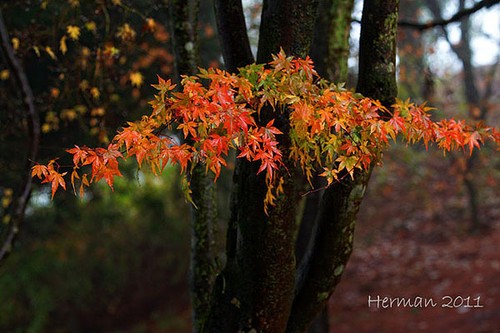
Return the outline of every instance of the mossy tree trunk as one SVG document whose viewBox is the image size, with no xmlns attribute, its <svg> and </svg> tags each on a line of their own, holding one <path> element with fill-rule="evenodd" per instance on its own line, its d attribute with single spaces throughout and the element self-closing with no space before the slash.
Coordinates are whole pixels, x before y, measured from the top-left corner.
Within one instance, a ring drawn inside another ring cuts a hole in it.
<svg viewBox="0 0 500 333">
<path fill-rule="evenodd" d="M 316 70 L 321 77 L 333 82 L 347 82 L 348 78 L 348 60 L 350 47 L 349 42 L 349 36 L 351 28 L 351 19 L 354 0 L 320 0 L 318 8 L 318 12 L 310 54 L 314 62 Z M 296 243 L 296 254 L 297 262 L 300 263 L 305 256 L 313 233 L 323 191 L 316 191 L 307 195 Z M 328 302 L 325 305 L 320 313 L 310 326 L 308 333 L 329 333 L 329 311 Z M 316 174 L 313 179 L 313 183 L 314 187 L 319 189 L 325 185 L 324 180 Z"/>
</svg>

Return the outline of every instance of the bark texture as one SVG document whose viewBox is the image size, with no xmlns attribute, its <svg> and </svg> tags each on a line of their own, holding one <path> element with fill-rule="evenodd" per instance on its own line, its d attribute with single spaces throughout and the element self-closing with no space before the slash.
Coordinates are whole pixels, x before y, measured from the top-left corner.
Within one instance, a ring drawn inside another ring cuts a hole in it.
<svg viewBox="0 0 500 333">
<path fill-rule="evenodd" d="M 271 207 L 267 216 L 264 211 L 263 203 L 267 187 L 263 175 L 256 175 L 259 165 L 242 160 L 237 160 L 234 178 L 234 186 L 227 244 L 228 258 L 226 266 L 217 280 L 210 320 L 205 332 L 236 332 L 240 330 L 249 331 L 254 328 L 257 332 L 284 332 L 286 328 L 294 293 L 295 275 L 295 216 L 298 199 L 295 169 L 292 163 L 284 159 L 288 171 L 281 171 L 276 177 L 284 177 L 284 194 L 278 197 L 275 206 Z M 279 52 L 281 46 L 289 55 L 304 56 L 309 52 L 316 9 L 316 1 L 265 1 L 262 16 L 257 62 L 265 62 L 271 59 L 271 54 Z M 218 9 L 219 35 L 224 36 L 230 32 L 220 30 L 242 27 L 237 21 L 219 15 L 223 12 Z M 277 117 L 275 124 L 282 132 L 287 133 L 289 128 L 287 111 Z M 242 58 L 231 57 L 225 58 L 227 68 L 236 68 L 246 61 Z M 260 121 L 264 123 L 277 115 L 268 110 L 262 110 Z M 282 135 L 280 145 L 285 156 L 290 143 L 287 135 Z M 240 41 L 236 41 L 226 49 L 248 42 L 246 36 L 240 35 Z M 233 53 L 225 51 L 224 55 Z"/>
<path fill-rule="evenodd" d="M 199 164 L 194 166 L 189 174 L 189 180 L 192 200 L 195 206 L 192 208 L 191 237 L 190 284 L 191 293 L 193 332 L 201 332 L 208 315 L 211 292 L 215 277 L 214 250 L 214 230 L 217 220 L 217 191 L 212 174 L 207 174 L 203 165 Z M 173 36 L 173 44 L 176 61 L 176 75 L 179 80 L 181 75 L 192 75 L 196 73 L 199 61 L 197 28 L 198 20 L 199 0 L 193 1 L 171 0 L 169 4 Z"/>
<path fill-rule="evenodd" d="M 234 178 L 234 186 L 227 238 L 227 264 L 217 278 L 213 293 L 209 317 L 203 332 L 305 332 L 310 324 L 321 310 L 338 283 L 351 253 L 355 219 L 371 172 L 356 173 L 354 180 L 348 178 L 329 187 L 324 193 L 321 199 L 315 228 L 306 258 L 297 270 L 295 259 L 295 220 L 299 198 L 298 189 L 303 184 L 292 163 L 285 158 L 284 162 L 288 170 L 277 175 L 284 178 L 284 193 L 277 198 L 277 203 L 265 215 L 263 204 L 266 188 L 264 177 L 256 174 L 259 165 L 242 160 L 237 160 Z M 364 19 L 366 26 L 362 35 L 364 69 L 359 81 L 360 90 L 368 96 L 392 103 L 396 95 L 395 82 L 395 33 L 397 18 L 397 1 L 377 1 L 375 8 L 365 4 Z M 278 1 L 264 0 L 257 62 L 267 62 L 282 47 L 287 54 L 303 57 L 308 54 L 313 35 L 317 5 L 316 1 Z M 234 45 L 244 44 L 248 41 L 243 33 L 226 48 L 226 67 L 235 69 L 245 63 L 245 52 L 236 57 L 229 49 Z M 288 113 L 277 114 L 263 109 L 259 121 L 265 123 L 272 117 L 276 117 L 275 125 L 284 133 L 289 133 Z M 220 16 L 224 11 L 218 8 L 219 33 L 222 37 L 230 32 L 224 29 L 236 29 L 241 26 L 241 21 Z M 287 134 L 280 137 L 280 147 L 286 157 L 290 145 Z M 370 72 L 376 68 L 378 77 L 373 77 Z"/>
<path fill-rule="evenodd" d="M 348 78 L 349 36 L 351 25 L 351 19 L 354 0 L 320 0 L 318 7 L 317 19 L 315 26 L 313 42 L 311 48 L 311 56 L 314 61 L 316 70 L 321 77 L 333 82 L 347 82 Z M 299 263 L 306 257 L 307 249 L 312 240 L 323 191 L 317 191 L 307 195 L 301 223 L 297 238 L 296 249 L 297 260 Z M 310 333 L 328 333 L 329 329 L 328 302 L 325 302 L 323 309 L 312 323 L 308 331 Z M 313 180 L 313 185 L 316 190 L 325 186 L 324 180 L 316 174 Z"/>
<path fill-rule="evenodd" d="M 314 61 L 316 69 L 320 76 L 333 82 L 346 82 L 348 74 L 348 61 L 350 47 L 349 42 L 349 36 L 351 25 L 351 18 L 354 0 L 320 0 L 318 11 L 318 18 L 316 22 L 313 43 L 311 50 L 311 57 Z"/>
<path fill-rule="evenodd" d="M 357 86 L 356 90 L 365 96 L 380 100 L 387 108 L 392 105 L 397 94 L 397 86 L 395 77 L 396 69 L 395 57 L 396 43 L 396 36 L 398 17 L 398 0 L 375 0 L 364 2 L 363 12 L 361 24 L 361 30 L 359 56 L 359 73 Z"/>
</svg>

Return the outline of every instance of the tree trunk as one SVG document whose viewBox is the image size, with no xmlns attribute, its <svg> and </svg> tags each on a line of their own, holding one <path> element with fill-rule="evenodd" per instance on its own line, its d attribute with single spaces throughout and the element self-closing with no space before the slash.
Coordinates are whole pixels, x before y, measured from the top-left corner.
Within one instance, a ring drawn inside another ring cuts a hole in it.
<svg viewBox="0 0 500 333">
<path fill-rule="evenodd" d="M 311 57 L 314 61 L 316 70 L 321 77 L 333 82 L 347 82 L 348 76 L 348 60 L 350 47 L 349 42 L 349 36 L 351 25 L 351 19 L 354 0 L 320 0 L 314 34 L 313 43 L 311 47 Z M 306 201 L 297 238 L 296 249 L 296 256 L 299 263 L 304 259 L 312 237 L 323 191 L 316 191 L 307 195 Z M 308 333 L 329 333 L 329 311 L 328 302 L 326 302 L 324 307 L 311 325 Z M 316 174 L 313 179 L 313 184 L 314 188 L 319 189 L 325 186 L 325 182 Z"/>
<path fill-rule="evenodd" d="M 295 167 L 286 157 L 290 143 L 287 135 L 283 135 L 279 146 L 284 153 L 284 163 L 289 172 L 282 171 L 275 177 L 284 179 L 284 193 L 277 198 L 275 206 L 271 207 L 266 216 L 263 204 L 267 188 L 263 175 L 256 175 L 259 165 L 239 159 L 236 164 L 232 205 L 232 217 L 228 232 L 228 260 L 225 268 L 218 278 L 211 315 L 206 332 L 236 332 L 241 329 L 247 331 L 254 329 L 259 332 L 285 332 L 294 292 L 295 274 L 294 238 L 295 234 L 295 213 L 298 200 Z M 268 62 L 271 58 L 271 54 L 279 52 L 281 46 L 287 54 L 305 57 L 309 52 L 316 9 L 315 1 L 264 1 L 257 62 Z M 231 22 L 229 18 L 218 16 L 220 36 L 226 36 L 230 27 L 239 22 Z M 284 133 L 288 132 L 288 116 L 286 112 L 276 118 L 275 125 Z M 245 61 L 234 57 L 225 58 L 227 68 L 235 68 Z M 264 122 L 275 116 L 269 111 L 262 110 L 260 122 Z M 232 54 L 229 45 L 223 49 L 225 55 Z M 240 36 L 244 43 L 247 36 Z"/>
<path fill-rule="evenodd" d="M 370 172 L 358 172 L 353 180 L 347 178 L 340 183 L 331 184 L 322 197 L 315 230 L 308 255 L 299 268 L 296 281 L 295 246 L 295 218 L 298 199 L 297 191 L 302 183 L 291 161 L 286 160 L 289 145 L 288 136 L 283 134 L 280 143 L 288 173 L 281 172 L 276 176 L 284 179 L 284 193 L 278 197 L 275 205 L 265 214 L 263 204 L 266 188 L 264 177 L 256 174 L 259 165 L 242 160 L 237 161 L 234 177 L 231 218 L 228 229 L 227 242 L 227 264 L 217 278 L 212 297 L 209 319 L 204 327 L 204 332 L 235 332 L 240 331 L 273 332 L 304 332 L 323 307 L 339 281 L 351 252 L 355 220 L 369 177 Z M 365 25 L 362 34 L 362 61 L 364 65 L 360 79 L 360 90 L 368 96 L 379 98 L 386 104 L 392 104 L 396 95 L 395 82 L 395 33 L 397 17 L 397 1 L 377 1 L 374 8 L 365 3 L 363 18 Z M 312 1 L 264 1 L 257 62 L 269 61 L 272 53 L 277 53 L 281 46 L 287 54 L 303 57 L 308 54 L 313 32 L 316 3 Z M 279 116 L 263 109 L 259 121 L 263 123 L 276 116 L 275 124 L 284 134 L 288 132 L 288 115 L 286 111 Z M 225 45 L 224 54 L 231 54 L 226 60 L 226 67 L 234 69 L 246 61 L 239 56 L 230 49 L 238 45 L 238 40 Z M 224 29 L 241 26 L 241 20 L 232 20 L 218 16 L 220 33 L 223 38 L 230 32 Z M 372 78 L 365 66 L 372 66 L 381 77 Z M 240 43 L 248 42 L 246 36 L 239 34 Z M 370 64 L 368 59 L 374 60 L 376 64 Z"/>
<path fill-rule="evenodd" d="M 191 195 L 195 207 L 192 208 L 191 231 L 190 289 L 191 293 L 193 332 L 201 332 L 208 315 L 211 293 L 215 276 L 214 251 L 213 247 L 214 239 L 214 229 L 217 222 L 217 194 L 213 174 L 207 174 L 203 165 L 199 164 L 194 166 L 189 176 Z M 192 75 L 196 73 L 199 60 L 197 31 L 198 19 L 199 0 L 193 1 L 171 0 L 169 4 L 173 36 L 173 42 L 177 79 L 180 80 L 180 75 Z"/>
</svg>

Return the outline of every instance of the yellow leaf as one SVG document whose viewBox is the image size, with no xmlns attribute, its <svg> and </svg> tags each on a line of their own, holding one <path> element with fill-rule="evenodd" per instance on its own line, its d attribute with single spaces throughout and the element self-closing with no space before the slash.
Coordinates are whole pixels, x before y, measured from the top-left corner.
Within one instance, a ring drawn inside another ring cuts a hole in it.
<svg viewBox="0 0 500 333">
<path fill-rule="evenodd" d="M 48 4 L 48 0 L 43 0 L 40 6 L 44 11 L 46 9 Z"/>
<path fill-rule="evenodd" d="M 52 50 L 48 45 L 47 47 L 46 45 L 45 50 L 47 53 L 53 60 L 57 60 L 57 58 L 53 51 Z"/>
<path fill-rule="evenodd" d="M 77 114 L 75 110 L 73 109 L 64 109 L 61 114 L 61 118 L 66 120 L 71 121 L 77 118 Z"/>
<path fill-rule="evenodd" d="M 146 29 L 151 32 L 155 30 L 156 24 L 155 20 L 152 18 L 147 18 L 146 21 Z"/>
<path fill-rule="evenodd" d="M 113 5 L 120 6 L 122 5 L 121 0 L 112 0 Z"/>
<path fill-rule="evenodd" d="M 70 38 L 74 40 L 78 40 L 80 35 L 80 28 L 76 26 L 70 25 L 68 25 L 66 29 L 67 29 L 67 33 L 70 37 Z"/>
<path fill-rule="evenodd" d="M 92 87 L 90 91 L 90 93 L 94 99 L 98 99 L 100 96 L 100 92 L 98 88 L 96 87 Z"/>
<path fill-rule="evenodd" d="M 60 40 L 59 50 L 60 50 L 63 55 L 66 54 L 67 51 L 66 36 L 63 36 Z"/>
<path fill-rule="evenodd" d="M 48 123 L 44 123 L 41 128 L 41 129 L 43 133 L 47 133 L 50 132 L 51 128 L 51 127 Z"/>
<path fill-rule="evenodd" d="M 8 79 L 10 77 L 10 73 L 9 70 L 5 69 L 1 71 L 0 72 L 0 80 L 4 81 Z"/>
<path fill-rule="evenodd" d="M 143 83 L 144 78 L 142 74 L 141 73 L 137 71 L 138 72 L 132 72 L 129 77 L 130 80 L 132 84 L 132 86 L 140 87 Z"/>
<path fill-rule="evenodd" d="M 68 2 L 71 6 L 72 7 L 74 8 L 79 6 L 80 5 L 79 0 L 68 0 Z"/>
<path fill-rule="evenodd" d="M 96 108 L 92 109 L 91 114 L 91 116 L 104 116 L 105 114 L 105 109 L 101 107 Z"/>
<path fill-rule="evenodd" d="M 130 27 L 131 26 L 127 23 L 124 24 L 124 25 L 118 28 L 118 33 L 117 31 L 116 36 L 120 38 L 123 41 L 127 41 L 129 42 L 134 40 L 136 36 L 136 33 L 134 29 Z"/>
<path fill-rule="evenodd" d="M 81 81 L 79 85 L 79 88 L 82 90 L 87 90 L 89 86 L 89 82 L 88 81 L 84 79 L 84 80 Z"/>
<path fill-rule="evenodd" d="M 37 46 L 33 46 L 33 49 L 38 57 L 40 57 L 40 51 L 38 47 Z"/>
<path fill-rule="evenodd" d="M 95 32 L 96 30 L 96 23 L 94 21 L 90 21 L 85 24 L 85 28 L 89 31 Z"/>
<path fill-rule="evenodd" d="M 12 38 L 12 45 L 15 51 L 16 50 L 19 48 L 20 42 L 18 38 L 17 37 L 13 37 L 15 38 Z"/>
</svg>

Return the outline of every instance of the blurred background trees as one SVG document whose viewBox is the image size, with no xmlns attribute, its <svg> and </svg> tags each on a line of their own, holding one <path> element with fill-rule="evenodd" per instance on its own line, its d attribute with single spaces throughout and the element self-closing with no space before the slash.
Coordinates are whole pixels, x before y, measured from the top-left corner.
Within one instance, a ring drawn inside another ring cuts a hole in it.
<svg viewBox="0 0 500 333">
<path fill-rule="evenodd" d="M 32 138 L 22 88 L 12 70 L 4 46 L 0 59 L 0 192 L 1 201 L 0 246 L 11 256 L 0 265 L 0 332 L 186 332 L 190 330 L 188 295 L 186 280 L 189 255 L 189 211 L 179 190 L 177 170 L 171 168 L 159 179 L 130 167 L 125 178 L 118 180 L 113 196 L 104 186 L 92 187 L 81 202 L 70 193 L 59 193 L 52 203 L 49 199 L 49 189 L 35 185 L 23 219 L 16 210 L 23 189 Z M 0 4 L 0 8 L 12 48 L 28 79 L 40 125 L 37 159 L 41 161 L 56 156 L 76 142 L 93 146 L 104 143 L 124 121 L 136 119 L 148 111 L 152 90 L 148 84 L 156 81 L 156 73 L 166 78 L 174 73 L 170 26 L 166 1 L 114 0 L 110 1 L 46 0 L 34 1 L 14 0 Z M 499 64 L 498 1 L 473 1 L 401 0 L 398 48 L 400 97 L 422 101 L 427 100 L 439 109 L 438 115 L 468 117 L 473 121 L 487 120 L 492 125 L 499 124 Z M 442 239 L 456 232 L 467 235 L 470 229 L 495 228 L 500 220 L 499 199 L 500 159 L 488 147 L 469 158 L 454 153 L 445 160 L 429 157 L 420 149 L 397 145 L 386 154 L 385 167 L 375 171 L 359 224 L 376 221 L 381 230 L 415 233 L 429 222 L 447 227 L 427 233 L 429 238 Z M 221 60 L 211 1 L 202 1 L 199 20 L 201 65 L 218 66 Z M 252 44 L 256 48 L 261 2 L 244 1 Z M 354 7 L 351 37 L 350 73 L 356 69 L 356 32 L 361 6 L 359 0 Z M 452 22 L 429 28 L 424 22 L 438 22 L 483 3 L 483 9 Z M 220 183 L 221 205 L 227 205 L 228 185 Z M 11 250 L 8 239 L 15 233 L 19 237 Z M 354 86 L 343 71 L 338 77 Z"/>
</svg>

